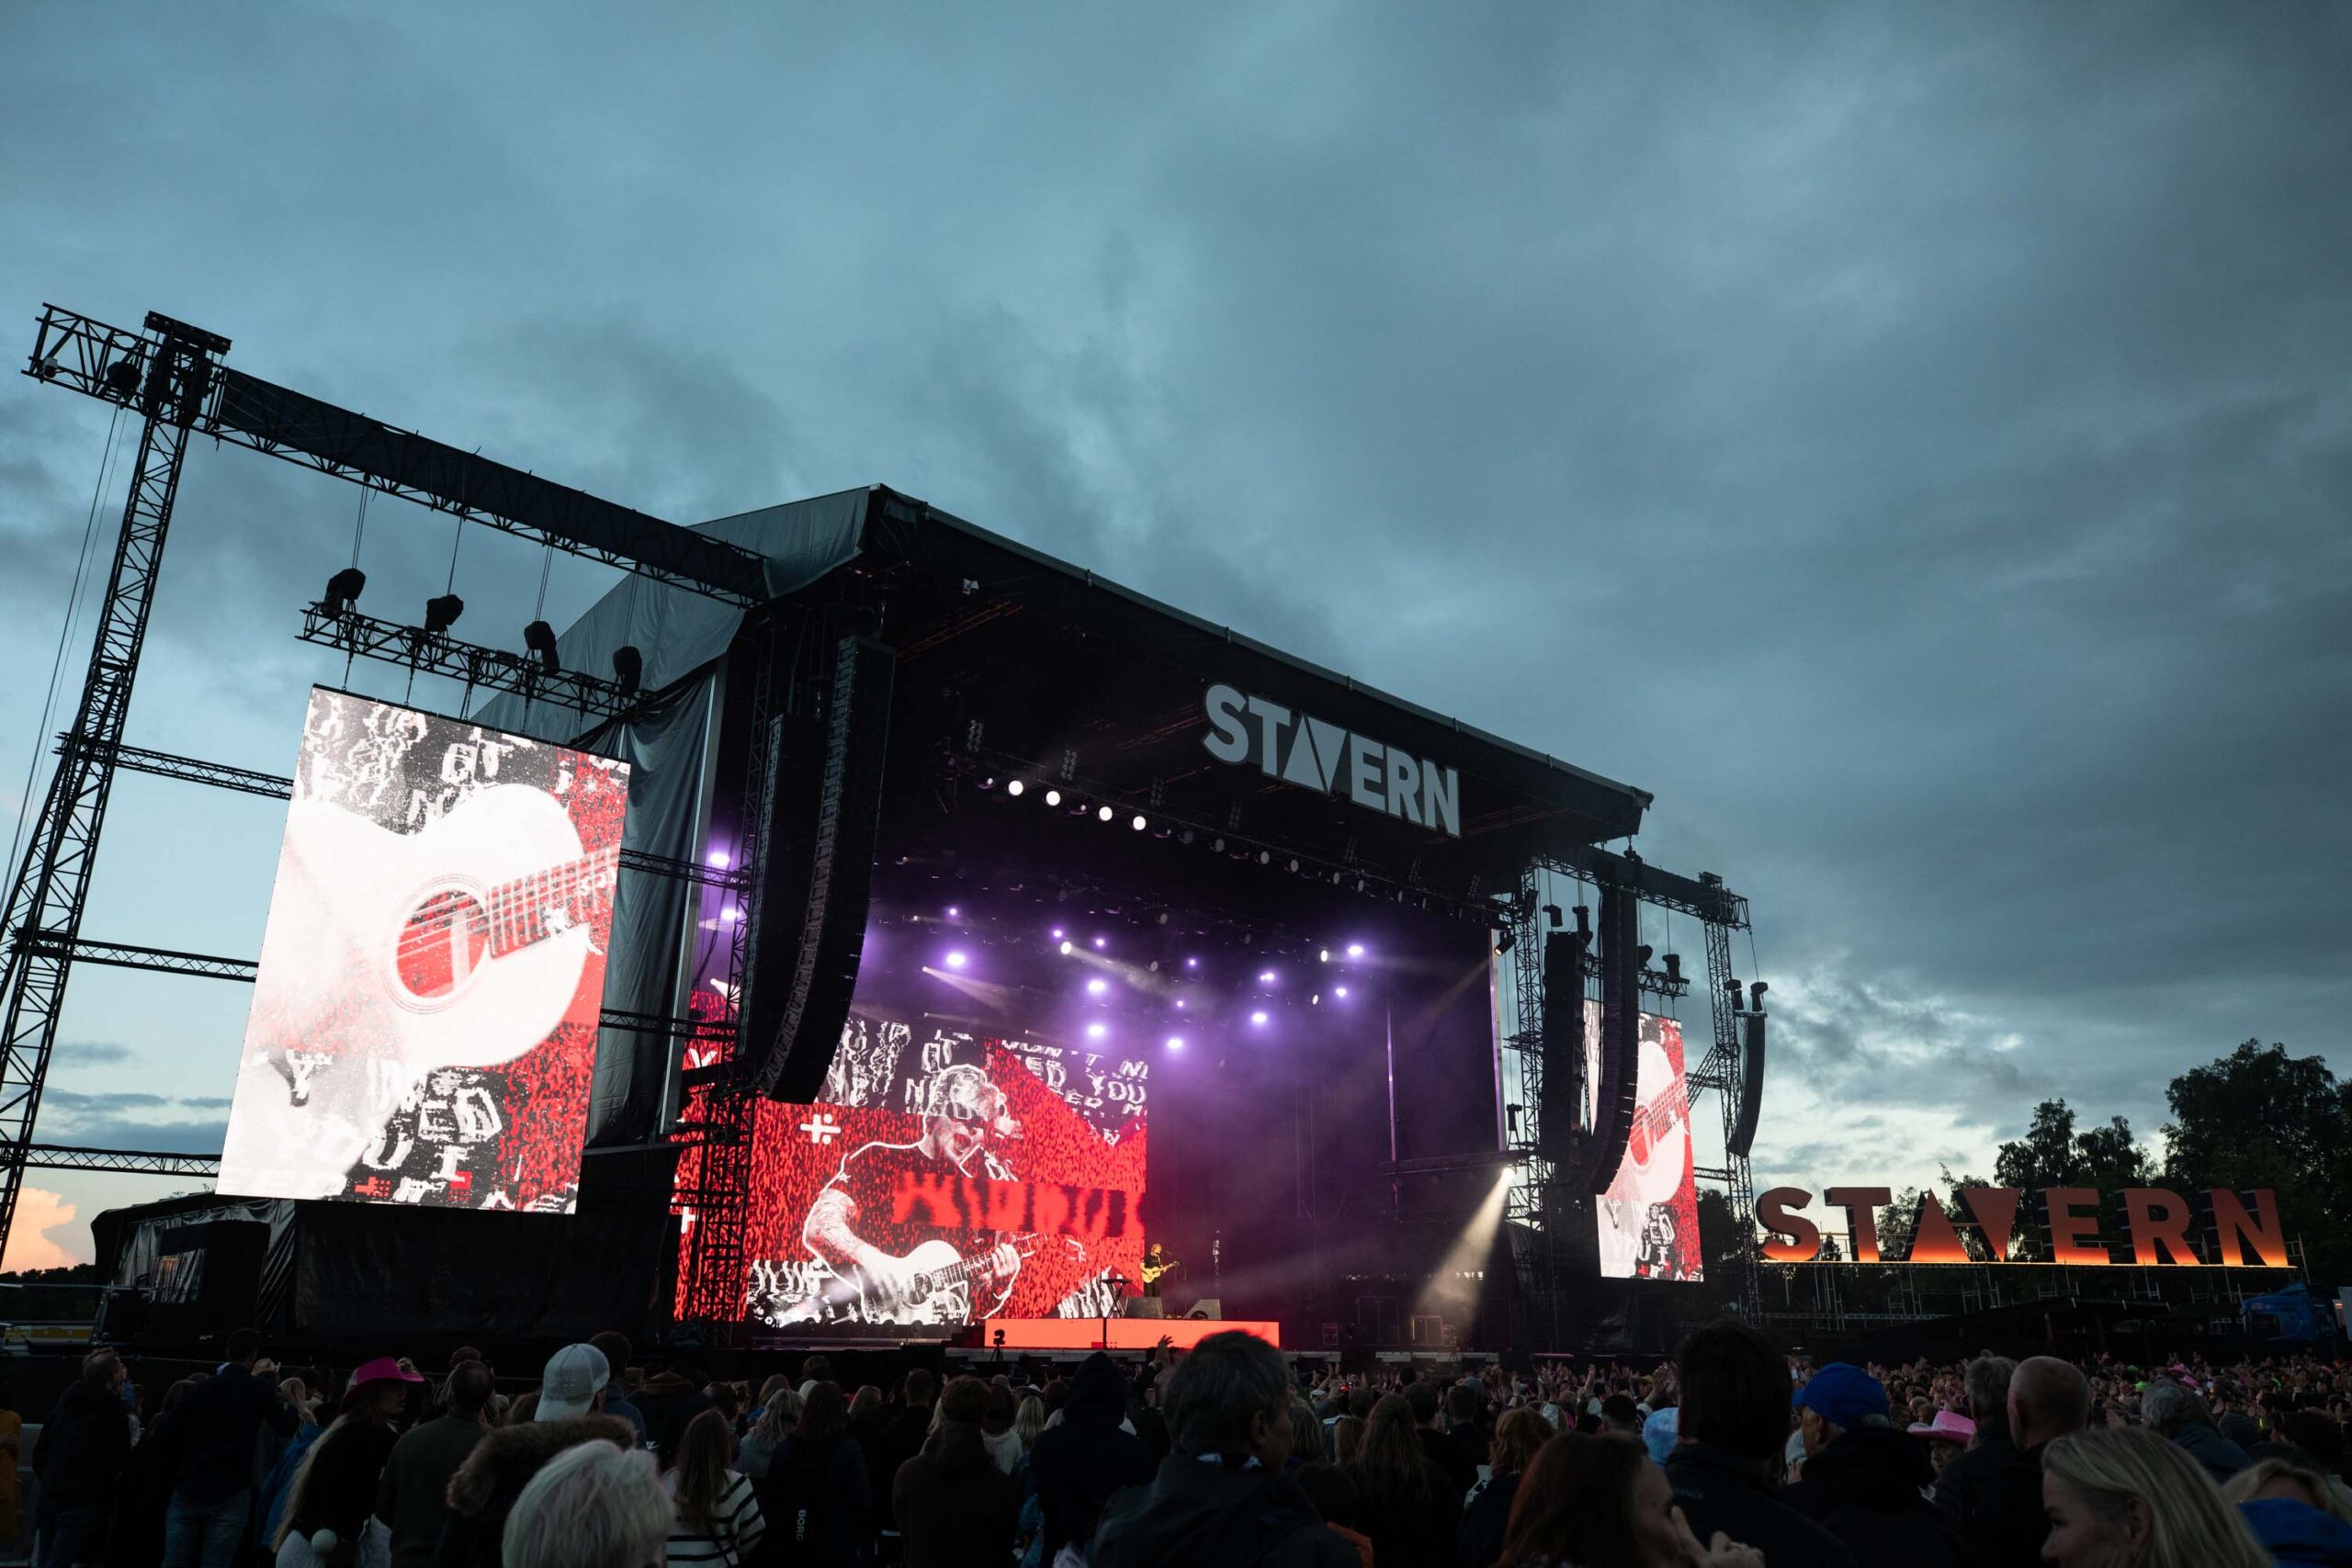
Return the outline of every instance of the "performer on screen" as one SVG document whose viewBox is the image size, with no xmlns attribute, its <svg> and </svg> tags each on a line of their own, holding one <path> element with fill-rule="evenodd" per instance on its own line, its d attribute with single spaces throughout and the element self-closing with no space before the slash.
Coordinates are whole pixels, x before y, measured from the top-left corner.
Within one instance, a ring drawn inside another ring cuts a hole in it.
<svg viewBox="0 0 2352 1568">
<path fill-rule="evenodd" d="M 1006 1234 L 957 1222 L 964 1217 L 941 1211 L 957 1179 L 1017 1179 L 989 1146 L 992 1140 L 1018 1136 L 1006 1097 L 979 1066 L 956 1064 L 936 1074 L 926 1086 L 923 1136 L 910 1145 L 868 1143 L 851 1152 L 812 1205 L 802 1234 L 812 1253 L 840 1272 L 834 1287 L 786 1312 L 785 1322 L 823 1315 L 854 1301 L 859 1316 L 880 1321 L 962 1323 L 988 1315 L 1001 1306 L 1020 1271 L 1022 1254 Z"/>
</svg>

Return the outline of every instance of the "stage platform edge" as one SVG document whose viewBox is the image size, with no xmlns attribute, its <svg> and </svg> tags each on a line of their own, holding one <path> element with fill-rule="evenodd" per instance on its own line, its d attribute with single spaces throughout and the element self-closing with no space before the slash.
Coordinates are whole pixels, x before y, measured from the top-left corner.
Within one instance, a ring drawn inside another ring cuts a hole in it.
<svg viewBox="0 0 2352 1568">
<path fill-rule="evenodd" d="M 1114 1318 L 1108 1320 L 1109 1345 L 1103 1343 L 1103 1319 L 992 1318 L 978 1324 L 977 1338 L 964 1341 L 985 1349 L 1001 1346 L 1005 1350 L 1151 1350 L 1164 1336 L 1178 1348 L 1190 1348 L 1209 1335 L 1227 1331 L 1245 1331 L 1280 1348 L 1278 1322 L 1182 1318 Z"/>
</svg>

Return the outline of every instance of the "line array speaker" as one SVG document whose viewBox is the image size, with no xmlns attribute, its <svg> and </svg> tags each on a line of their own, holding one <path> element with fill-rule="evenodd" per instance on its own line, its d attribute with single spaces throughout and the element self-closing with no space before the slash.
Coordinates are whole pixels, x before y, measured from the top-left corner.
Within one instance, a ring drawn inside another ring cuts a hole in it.
<svg viewBox="0 0 2352 1568">
<path fill-rule="evenodd" d="M 1537 1140 L 1543 1158 L 1563 1167 L 1574 1160 L 1583 1112 L 1586 1060 L 1585 943 L 1580 934 L 1555 930 L 1546 935 L 1543 958 L 1542 1070 L 1537 1106 Z"/>
<path fill-rule="evenodd" d="M 1766 1061 L 1766 1015 L 1759 1010 L 1741 1013 L 1742 1041 L 1742 1076 L 1741 1099 L 1728 1150 L 1736 1157 L 1745 1157 L 1750 1154 L 1758 1122 Z"/>
<path fill-rule="evenodd" d="M 849 637 L 836 647 L 822 778 L 808 865 L 805 903 L 787 993 L 750 1067 L 755 1086 L 771 1098 L 795 1103 L 814 1100 L 837 1048 L 861 960 L 879 815 L 896 650 L 871 637 Z"/>
<path fill-rule="evenodd" d="M 1623 1157 L 1636 1106 L 1639 1067 L 1637 919 L 1638 906 L 1634 891 L 1610 884 L 1601 885 L 1598 921 L 1600 948 L 1601 1022 L 1593 1125 L 1583 1172 L 1585 1190 L 1597 1194 L 1605 1191 Z"/>
</svg>

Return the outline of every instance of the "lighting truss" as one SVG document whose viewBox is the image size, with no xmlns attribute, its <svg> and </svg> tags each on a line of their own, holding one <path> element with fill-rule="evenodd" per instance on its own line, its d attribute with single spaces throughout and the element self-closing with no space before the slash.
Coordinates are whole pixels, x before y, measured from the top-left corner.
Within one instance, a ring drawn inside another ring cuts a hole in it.
<svg viewBox="0 0 2352 1568">
<path fill-rule="evenodd" d="M 349 609 L 334 611 L 322 603 L 306 608 L 300 639 L 345 653 L 465 681 L 469 690 L 485 689 L 518 694 L 528 701 L 547 701 L 604 719 L 622 715 L 636 704 L 639 694 L 625 692 L 616 682 L 569 670 L 548 671 L 528 656 L 460 641 L 447 635 L 375 618 Z"/>
<path fill-rule="evenodd" d="M 70 1145 L 35 1144 L 23 1146 L 21 1164 L 32 1168 L 218 1179 L 220 1156 Z"/>
</svg>

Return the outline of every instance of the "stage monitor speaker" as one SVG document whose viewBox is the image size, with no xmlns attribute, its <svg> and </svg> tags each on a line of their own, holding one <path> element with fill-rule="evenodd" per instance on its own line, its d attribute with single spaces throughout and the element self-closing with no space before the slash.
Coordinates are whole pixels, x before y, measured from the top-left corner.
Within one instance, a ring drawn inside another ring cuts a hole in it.
<svg viewBox="0 0 2352 1568">
<path fill-rule="evenodd" d="M 1222 1320 L 1221 1298 L 1201 1298 L 1184 1315 L 1188 1318 L 1197 1320 Z"/>
<path fill-rule="evenodd" d="M 1544 1157 L 1558 1166 L 1572 1162 L 1582 1119 L 1586 1059 L 1585 942 L 1580 933 L 1555 931 L 1546 935 L 1543 956 L 1542 1066 L 1536 1113 L 1537 1145 Z"/>
<path fill-rule="evenodd" d="M 1636 953 L 1638 904 L 1633 890 L 1606 883 L 1600 888 L 1600 911 L 1601 1023 L 1592 1129 L 1584 1151 L 1587 1162 L 1582 1169 L 1584 1190 L 1596 1194 L 1606 1191 L 1623 1158 L 1636 1106 L 1639 1062 L 1639 957 Z"/>
<path fill-rule="evenodd" d="M 1736 1158 L 1748 1156 L 1758 1127 L 1766 1062 L 1766 1015 L 1759 1010 L 1741 1014 L 1743 1068 L 1741 1100 L 1727 1149 Z"/>
<path fill-rule="evenodd" d="M 880 809 L 896 650 L 871 637 L 848 637 L 836 647 L 823 768 L 794 961 L 786 995 L 772 1011 L 755 993 L 745 1023 L 752 1083 L 772 1099 L 798 1103 L 814 1100 L 835 1054 L 858 973 Z M 772 932 L 786 910 L 772 907 L 758 912 Z M 770 843 L 780 835 L 770 822 Z"/>
<path fill-rule="evenodd" d="M 1158 1297 L 1136 1297 L 1128 1300 L 1125 1304 L 1123 1315 L 1131 1319 L 1161 1319 L 1165 1318 L 1164 1301 Z"/>
</svg>

